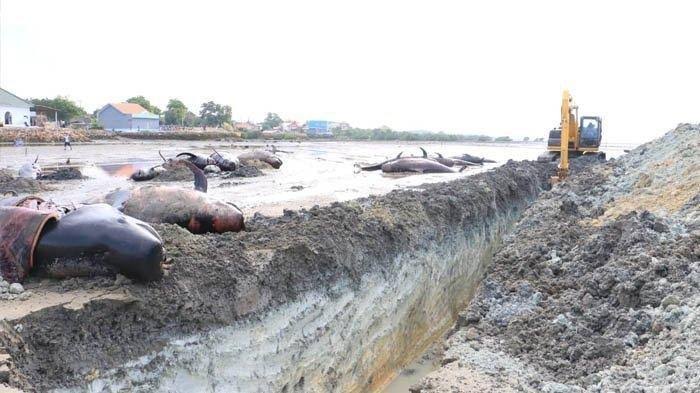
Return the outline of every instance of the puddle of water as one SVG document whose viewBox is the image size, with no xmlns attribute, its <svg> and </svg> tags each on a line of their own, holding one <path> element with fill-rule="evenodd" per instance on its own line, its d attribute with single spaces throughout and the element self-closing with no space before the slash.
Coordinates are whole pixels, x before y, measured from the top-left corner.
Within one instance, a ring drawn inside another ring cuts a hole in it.
<svg viewBox="0 0 700 393">
<path fill-rule="evenodd" d="M 417 383 L 424 377 L 433 371 L 437 370 L 440 366 L 438 356 L 435 349 L 431 349 L 412 363 L 405 367 L 399 374 L 383 391 L 383 393 L 405 393 L 409 391 L 409 388 Z"/>
</svg>

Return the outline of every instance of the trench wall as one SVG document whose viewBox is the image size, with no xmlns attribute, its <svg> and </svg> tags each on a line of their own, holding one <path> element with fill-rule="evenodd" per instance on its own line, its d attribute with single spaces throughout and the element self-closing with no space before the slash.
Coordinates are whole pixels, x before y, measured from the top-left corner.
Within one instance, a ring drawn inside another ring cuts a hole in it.
<svg viewBox="0 0 700 393">
<path fill-rule="evenodd" d="M 173 270 L 164 281 L 149 288 L 130 288 L 140 300 L 129 305 L 109 303 L 87 306 L 97 316 L 78 311 L 87 321 L 65 310 L 46 310 L 24 322 L 36 331 L 21 335 L 23 355 L 18 357 L 16 373 L 24 379 L 25 387 L 59 391 L 229 391 L 377 391 L 451 326 L 459 310 L 467 303 L 489 260 L 492 248 L 529 203 L 546 187 L 550 165 L 527 162 L 510 162 L 491 171 L 466 178 L 300 212 L 291 212 L 278 219 L 259 218 L 252 220 L 248 234 L 194 236 L 169 226 L 160 227 L 175 260 Z M 41 324 L 58 320 L 63 324 L 53 327 L 73 338 L 72 345 L 59 343 L 53 347 L 63 351 L 64 366 L 76 374 L 47 379 L 45 370 L 55 370 L 58 356 L 46 358 L 47 350 L 39 339 L 47 328 Z M 73 333 L 78 329 L 89 330 L 89 322 L 99 320 L 111 337 L 88 343 Z M 124 313 L 140 321 L 131 330 L 122 326 Z M 203 259 L 219 261 L 213 266 L 200 264 Z M 120 316 L 108 316 L 117 306 Z M 235 262 L 230 259 L 234 251 L 239 257 Z M 40 367 L 42 376 L 32 372 Z M 199 271 L 208 267 L 207 276 Z"/>
</svg>

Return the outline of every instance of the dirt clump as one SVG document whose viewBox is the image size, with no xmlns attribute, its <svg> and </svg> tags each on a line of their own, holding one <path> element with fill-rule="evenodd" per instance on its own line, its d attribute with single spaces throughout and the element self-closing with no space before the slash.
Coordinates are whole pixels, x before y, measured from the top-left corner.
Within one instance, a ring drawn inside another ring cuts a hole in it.
<svg viewBox="0 0 700 393">
<path fill-rule="evenodd" d="M 453 334 L 447 341 L 445 355 L 451 362 L 413 387 L 414 392 L 439 392 L 467 376 L 475 376 L 490 389 L 562 392 L 595 391 L 648 391 L 668 388 L 682 392 L 690 386 L 700 386 L 700 373 L 694 363 L 700 350 L 700 258 L 700 215 L 698 174 L 687 171 L 700 163 L 700 125 L 682 125 L 657 140 L 641 146 L 620 159 L 605 163 L 575 160 L 573 174 L 568 180 L 545 193 L 529 208 L 495 255 L 494 260 L 474 299 L 461 313 Z M 696 184 L 691 191 L 687 184 Z"/>
<path fill-rule="evenodd" d="M 256 177 L 263 176 L 264 172 L 260 169 L 261 167 L 249 165 L 242 165 L 234 171 L 227 172 L 221 175 L 221 177 L 226 179 L 230 178 L 241 177 Z M 267 165 L 267 169 L 271 167 L 267 164 L 263 163 L 261 164 Z"/>
<path fill-rule="evenodd" d="M 67 168 L 60 168 L 56 170 L 46 174 L 42 174 L 40 178 L 42 180 L 62 181 L 67 180 L 76 180 L 85 178 L 79 169 L 74 167 L 69 167 Z"/>
<path fill-rule="evenodd" d="M 0 195 L 7 193 L 15 192 L 19 194 L 23 194 L 36 193 L 44 191 L 48 191 L 52 189 L 51 187 L 43 183 L 42 181 L 33 179 L 14 177 L 15 172 L 5 169 L 0 169 Z"/>
</svg>

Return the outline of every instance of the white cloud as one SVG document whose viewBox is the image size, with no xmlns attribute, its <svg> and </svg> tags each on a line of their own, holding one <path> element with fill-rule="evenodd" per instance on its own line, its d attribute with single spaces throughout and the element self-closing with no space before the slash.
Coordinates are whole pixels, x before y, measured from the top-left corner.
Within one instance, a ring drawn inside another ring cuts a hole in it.
<svg viewBox="0 0 700 393">
<path fill-rule="evenodd" d="M 699 86 L 696 16 L 699 8 L 694 2 L 516 1 L 465 2 L 359 1 L 187 1 L 1 0 L 0 85 L 24 97 L 68 95 L 90 110 L 141 93 L 163 108 L 169 98 L 180 98 L 195 111 L 203 101 L 212 100 L 231 105 L 237 119 L 261 119 L 266 111 L 276 111 L 286 118 L 345 120 L 360 126 L 388 125 L 398 129 L 420 129 L 539 136 L 557 124 L 561 89 L 569 87 L 584 113 L 603 115 L 606 141 L 645 141 L 682 122 L 699 122 L 697 91 Z"/>
</svg>

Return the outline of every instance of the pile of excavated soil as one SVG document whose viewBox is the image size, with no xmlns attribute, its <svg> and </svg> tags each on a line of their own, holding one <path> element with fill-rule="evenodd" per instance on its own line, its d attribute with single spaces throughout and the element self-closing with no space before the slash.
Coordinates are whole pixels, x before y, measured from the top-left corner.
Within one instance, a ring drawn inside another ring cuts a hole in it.
<svg viewBox="0 0 700 393">
<path fill-rule="evenodd" d="M 227 172 L 221 175 L 222 178 L 247 177 L 254 177 L 263 176 L 264 172 L 258 167 L 249 165 L 242 165 L 234 171 Z M 267 168 L 271 168 L 269 165 L 265 164 Z"/>
<path fill-rule="evenodd" d="M 4 169 L 0 169 L 0 195 L 14 191 L 19 194 L 35 193 L 52 190 L 52 188 L 38 180 L 14 177 L 14 171 Z"/>
<path fill-rule="evenodd" d="M 79 169 L 72 167 L 67 168 L 61 168 L 52 172 L 48 174 L 44 174 L 39 178 L 42 180 L 49 180 L 58 181 L 71 180 L 84 179 L 84 177 Z"/>
<path fill-rule="evenodd" d="M 476 296 L 462 313 L 453 333 L 447 341 L 442 367 L 411 388 L 413 392 L 539 391 L 550 392 L 594 392 L 695 391 L 700 384 L 700 262 L 700 125 L 682 125 L 661 138 L 641 146 L 620 159 L 606 164 L 582 161 L 576 163 L 573 176 L 539 198 L 526 212 L 498 252 Z"/>
<path fill-rule="evenodd" d="M 246 231 L 237 233 L 194 235 L 175 225 L 153 225 L 164 238 L 168 260 L 166 275 L 161 281 L 147 284 L 85 279 L 74 280 L 65 288 L 60 282 L 31 279 L 24 285 L 36 295 L 39 291 L 56 296 L 76 285 L 90 287 L 93 283 L 101 293 L 79 307 L 56 306 L 42 308 L 4 324 L 0 321 L 0 344 L 12 357 L 9 385 L 31 391 L 43 391 L 92 381 L 102 373 L 160 350 L 169 340 L 207 331 L 249 318 L 259 318 L 263 313 L 299 299 L 310 291 L 332 293 L 340 281 L 360 292 L 363 275 L 387 271 L 398 256 L 419 252 L 449 237 L 481 228 L 505 214 L 519 212 L 546 186 L 547 176 L 553 169 L 553 165 L 529 162 L 508 162 L 503 166 L 484 173 L 444 183 L 425 185 L 418 189 L 392 191 L 388 194 L 292 212 L 276 218 L 258 216 L 246 223 Z M 167 359 L 155 357 L 144 368 L 160 368 Z M 114 284 L 120 292 L 107 299 L 100 296 Z"/>
</svg>

